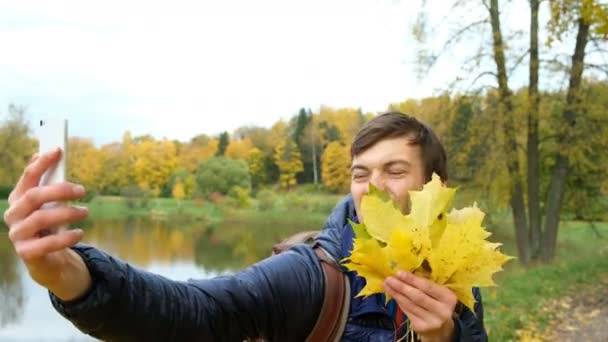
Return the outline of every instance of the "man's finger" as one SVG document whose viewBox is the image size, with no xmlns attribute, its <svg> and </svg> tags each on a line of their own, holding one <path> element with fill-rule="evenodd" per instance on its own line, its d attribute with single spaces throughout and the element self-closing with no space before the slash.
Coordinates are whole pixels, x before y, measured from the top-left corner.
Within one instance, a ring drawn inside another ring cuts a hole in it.
<svg viewBox="0 0 608 342">
<path fill-rule="evenodd" d="M 397 289 L 393 287 L 395 284 L 391 285 L 391 282 L 387 280 L 384 285 L 385 290 L 389 295 L 395 299 L 400 308 L 407 316 L 413 330 L 419 333 L 423 334 L 433 330 L 439 329 L 443 324 L 442 317 L 435 312 L 428 310 L 412 300 Z"/>
<path fill-rule="evenodd" d="M 439 301 L 447 301 L 453 298 L 453 293 L 446 288 L 440 286 L 427 279 L 417 276 L 409 272 L 399 271 L 397 274 L 397 278 L 436 299 Z"/>
<path fill-rule="evenodd" d="M 435 299 L 424 292 L 412 286 L 398 278 L 392 277 L 388 277 L 385 282 L 390 288 L 398 293 L 402 296 L 407 297 L 408 300 L 427 311 L 434 312 L 439 312 L 442 307 L 441 303 Z"/>
<path fill-rule="evenodd" d="M 24 241 L 21 241 L 15 245 L 15 249 L 18 255 L 26 262 L 32 260 L 42 257 L 53 252 L 59 251 L 72 246 L 82 239 L 83 233 L 81 229 L 75 229 L 63 231 L 58 234 L 49 235 L 42 238 L 36 238 Z"/>
<path fill-rule="evenodd" d="M 403 294 L 399 288 L 399 285 L 393 282 L 389 278 L 384 284 L 384 288 L 388 295 L 394 298 L 404 312 L 409 316 L 413 314 L 417 316 L 422 319 L 430 315 L 425 308 L 419 305 Z"/>
<path fill-rule="evenodd" d="M 46 209 L 41 209 L 36 211 L 25 219 L 12 226 L 9 232 L 9 239 L 14 242 L 16 242 L 30 239 L 40 234 L 39 233 L 49 229 L 63 225 L 67 223 L 72 223 L 80 221 L 88 216 L 88 208 L 67 206 L 65 207 L 58 207 Z"/>
<path fill-rule="evenodd" d="M 55 150 L 41 155 L 33 160 L 25 169 L 20 179 L 9 197 L 9 204 L 11 204 L 18 199 L 29 189 L 38 185 L 43 174 L 48 169 L 56 162 L 57 162 L 61 154 L 61 148 L 56 148 Z"/>
<path fill-rule="evenodd" d="M 4 220 L 8 226 L 22 220 L 36 210 L 37 210 L 45 203 L 58 201 L 60 202 L 81 199 L 85 194 L 85 190 L 83 186 L 77 184 L 67 183 L 61 183 L 47 186 L 30 188 L 25 194 L 15 201 L 11 207 L 7 209 L 4 215 Z"/>
</svg>

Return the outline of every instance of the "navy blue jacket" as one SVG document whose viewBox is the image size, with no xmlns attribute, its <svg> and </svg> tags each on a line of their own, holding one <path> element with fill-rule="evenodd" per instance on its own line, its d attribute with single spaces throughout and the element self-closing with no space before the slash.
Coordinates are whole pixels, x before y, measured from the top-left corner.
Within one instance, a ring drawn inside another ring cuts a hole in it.
<svg viewBox="0 0 608 342">
<path fill-rule="evenodd" d="M 50 293 L 51 301 L 56 310 L 86 334 L 108 341 L 231 341 L 240 342 L 249 337 L 263 336 L 270 341 L 304 341 L 315 323 L 321 308 L 325 286 L 319 261 L 310 246 L 298 245 L 283 253 L 263 260 L 233 275 L 183 282 L 175 281 L 138 269 L 95 248 L 79 243 L 72 248 L 82 256 L 92 276 L 93 286 L 82 298 L 69 302 L 63 302 Z M 352 298 L 349 318 L 342 341 L 394 341 L 394 328 L 386 323 L 391 322 L 377 297 L 371 296 L 365 299 Z M 343 241 L 343 237 L 349 237 L 347 218 L 354 218 L 354 207 L 351 196 L 347 196 L 333 211 L 326 223 L 319 238 L 319 243 L 337 260 L 343 258 L 351 241 Z M 483 325 L 483 311 L 479 291 L 475 288 L 474 293 L 478 302 L 475 308 L 476 316 L 466 308 L 457 320 L 457 341 L 488 341 Z M 364 280 L 349 272 L 353 297 L 363 285 Z"/>
</svg>

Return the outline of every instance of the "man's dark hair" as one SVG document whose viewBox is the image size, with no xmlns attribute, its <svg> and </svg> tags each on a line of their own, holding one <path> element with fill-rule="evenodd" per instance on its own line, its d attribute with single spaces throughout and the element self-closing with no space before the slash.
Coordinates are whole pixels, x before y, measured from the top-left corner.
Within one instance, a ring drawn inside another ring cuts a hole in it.
<svg viewBox="0 0 608 342">
<path fill-rule="evenodd" d="M 426 181 L 430 181 L 433 173 L 437 173 L 445 183 L 448 179 L 447 166 L 445 149 L 431 128 L 414 117 L 400 112 L 387 112 L 372 119 L 363 125 L 356 135 L 351 146 L 351 159 L 362 153 L 380 141 L 389 138 L 406 137 L 410 139 L 410 143 L 416 145 L 420 145 L 421 157 L 423 162 Z"/>
</svg>

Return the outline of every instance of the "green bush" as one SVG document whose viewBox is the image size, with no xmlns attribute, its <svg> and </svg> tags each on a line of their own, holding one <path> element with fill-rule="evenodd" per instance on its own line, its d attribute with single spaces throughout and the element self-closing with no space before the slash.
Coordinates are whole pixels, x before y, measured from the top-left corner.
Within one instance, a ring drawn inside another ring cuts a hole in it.
<svg viewBox="0 0 608 342">
<path fill-rule="evenodd" d="M 271 190 L 266 189 L 258 191 L 258 192 L 256 196 L 257 202 L 257 208 L 260 210 L 270 210 L 275 208 L 276 200 L 276 196 L 273 192 L 272 190 Z"/>
<path fill-rule="evenodd" d="M 223 157 L 213 157 L 198 166 L 196 173 L 196 180 L 199 190 L 202 195 L 207 196 L 215 192 L 225 195 L 227 195 L 233 187 L 237 186 L 242 188 L 251 189 L 251 181 L 248 166 L 246 162 L 242 160 L 231 159 Z"/>
<path fill-rule="evenodd" d="M 129 185 L 121 190 L 121 194 L 125 199 L 125 203 L 129 209 L 142 208 L 149 208 L 150 196 L 149 192 L 134 185 Z"/>
<path fill-rule="evenodd" d="M 236 200 L 236 206 L 239 208 L 249 208 L 251 205 L 250 194 L 250 190 L 251 189 L 238 186 L 234 186 L 229 192 L 229 196 L 234 199 Z"/>
</svg>

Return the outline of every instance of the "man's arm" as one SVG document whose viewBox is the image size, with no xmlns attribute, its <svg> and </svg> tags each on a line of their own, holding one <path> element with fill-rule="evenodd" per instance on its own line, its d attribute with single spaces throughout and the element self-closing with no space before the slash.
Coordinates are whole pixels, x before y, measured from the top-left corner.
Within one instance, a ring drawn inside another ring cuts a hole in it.
<svg viewBox="0 0 608 342">
<path fill-rule="evenodd" d="M 208 341 L 241 341 L 246 338 L 263 336 L 270 340 L 291 341 L 304 340 L 314 325 L 322 304 L 324 289 L 322 269 L 311 247 L 301 246 L 260 262 L 232 276 L 225 276 L 212 279 L 183 282 L 172 281 L 158 275 L 139 270 L 92 247 L 78 245 L 73 248 L 85 261 L 93 279 L 93 285 L 84 297 L 70 302 L 64 302 L 51 293 L 51 300 L 56 309 L 82 331 L 100 339 L 114 341 L 130 340 L 165 341 L 199 340 Z"/>
<path fill-rule="evenodd" d="M 85 196 L 85 189 L 79 185 L 67 183 L 39 186 L 42 174 L 58 161 L 61 151 L 57 150 L 33 158 L 8 198 L 9 206 L 3 216 L 9 230 L 9 237 L 17 254 L 23 261 L 31 277 L 39 284 L 50 290 L 53 303 L 59 312 L 84 331 L 105 340 L 199 340 L 228 341 L 261 335 L 274 340 L 302 340 L 311 328 L 320 309 L 324 287 L 321 266 L 310 248 L 300 247 L 264 261 L 233 276 L 204 281 L 177 282 L 133 268 L 127 264 L 91 247 L 74 246 L 83 236 L 82 230 L 59 230 L 54 228 L 77 222 L 87 217 L 89 210 L 69 205 L 46 208 L 42 207 L 44 203 L 73 201 Z"/>
</svg>

